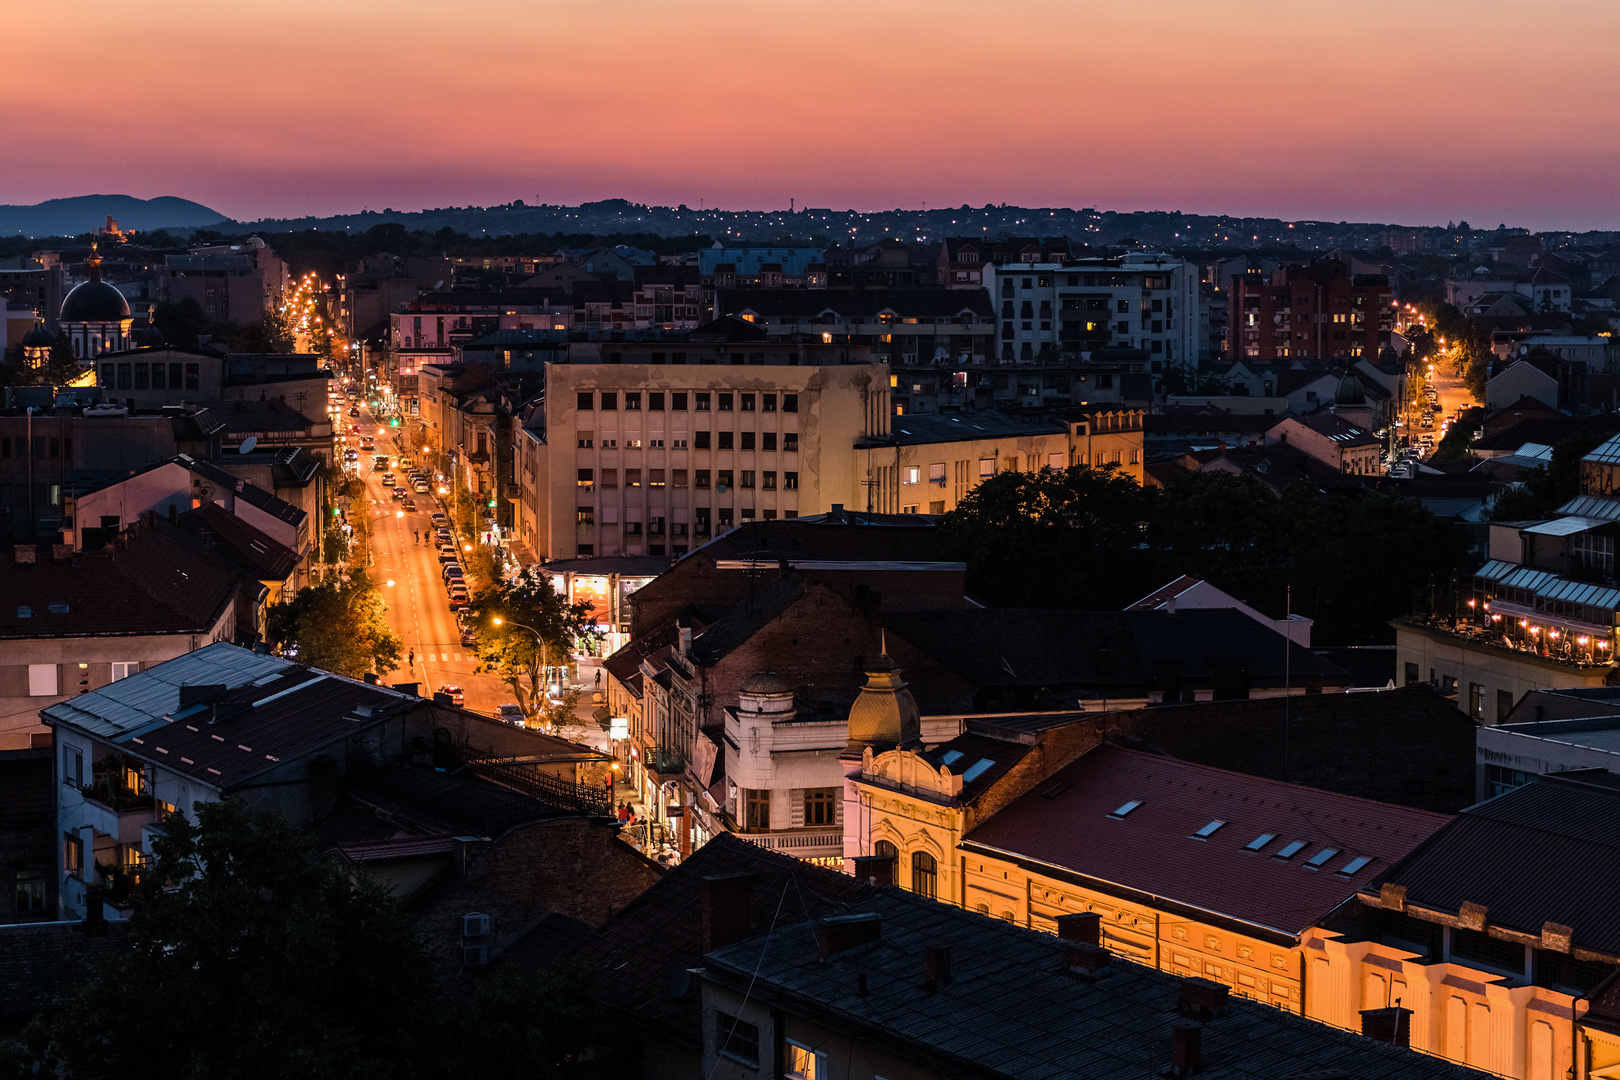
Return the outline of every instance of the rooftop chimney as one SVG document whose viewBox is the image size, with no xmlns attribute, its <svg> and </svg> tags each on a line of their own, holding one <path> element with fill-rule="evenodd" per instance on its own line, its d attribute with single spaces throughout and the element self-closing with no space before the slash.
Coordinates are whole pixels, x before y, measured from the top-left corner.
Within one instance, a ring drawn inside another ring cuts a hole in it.
<svg viewBox="0 0 1620 1080">
<path fill-rule="evenodd" d="M 1113 973 L 1110 967 L 1111 954 L 1102 947 L 1081 942 L 1066 943 L 1064 950 L 1064 969 L 1071 974 L 1092 979 L 1103 978 Z"/>
<path fill-rule="evenodd" d="M 1081 943 L 1097 946 L 1101 946 L 1101 915 L 1097 912 L 1081 912 L 1064 914 L 1057 916 L 1058 935 L 1063 941 Z"/>
<path fill-rule="evenodd" d="M 1404 1047 L 1410 1047 L 1410 1018 L 1413 1011 L 1396 1005 L 1390 1007 L 1361 1011 L 1361 1030 L 1364 1037 Z"/>
<path fill-rule="evenodd" d="M 364 676 L 364 680 L 367 684 L 374 685 L 378 685 L 380 681 L 380 677 L 374 672 L 367 672 Z"/>
<path fill-rule="evenodd" d="M 757 875 L 752 873 L 731 874 L 706 876 L 703 880 L 702 905 L 702 948 L 704 953 L 730 945 L 749 936 L 752 889 Z"/>
<path fill-rule="evenodd" d="M 818 952 L 823 960 L 830 959 L 865 946 L 878 943 L 881 939 L 881 917 L 873 912 L 825 917 L 817 922 L 816 933 Z"/>
<path fill-rule="evenodd" d="M 895 865 L 897 860 L 895 856 L 868 855 L 854 857 L 856 880 L 864 880 L 875 886 L 887 886 L 895 884 Z"/>
<path fill-rule="evenodd" d="M 925 968 L 924 989 L 931 992 L 951 983 L 950 961 L 950 950 L 948 946 L 936 943 L 928 945 L 925 950 Z"/>
<path fill-rule="evenodd" d="M 1177 1010 L 1183 1016 L 1202 1021 L 1207 1021 L 1223 1013 L 1227 1008 L 1229 987 L 1203 978 L 1183 978 L 1180 983 L 1180 995 Z"/>
<path fill-rule="evenodd" d="M 1172 1072 L 1176 1077 L 1184 1078 L 1201 1070 L 1201 1028 L 1193 1025 L 1176 1025 L 1172 1032 Z"/>
</svg>

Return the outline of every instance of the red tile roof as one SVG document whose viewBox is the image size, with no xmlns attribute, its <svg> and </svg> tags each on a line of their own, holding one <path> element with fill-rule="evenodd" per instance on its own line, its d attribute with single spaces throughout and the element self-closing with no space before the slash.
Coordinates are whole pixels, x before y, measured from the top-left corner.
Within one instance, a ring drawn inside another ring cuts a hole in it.
<svg viewBox="0 0 1620 1080">
<path fill-rule="evenodd" d="M 995 815 L 963 840 L 966 849 L 1004 855 L 1102 883 L 1104 891 L 1124 890 L 1159 898 L 1173 905 L 1293 936 L 1308 928 L 1447 823 L 1448 816 L 1241 774 L 1106 744 L 1086 754 Z M 1226 822 L 1204 840 L 1192 835 L 1214 821 Z M 1255 852 L 1245 848 L 1265 833 L 1274 837 Z M 1305 844 L 1285 860 L 1277 854 L 1300 840 Z M 1131 801 L 1141 804 L 1120 818 L 1112 813 Z M 1347 875 L 1339 872 L 1362 857 L 1369 860 Z M 1309 864 L 1324 851 L 1333 852 L 1315 869 Z"/>
</svg>

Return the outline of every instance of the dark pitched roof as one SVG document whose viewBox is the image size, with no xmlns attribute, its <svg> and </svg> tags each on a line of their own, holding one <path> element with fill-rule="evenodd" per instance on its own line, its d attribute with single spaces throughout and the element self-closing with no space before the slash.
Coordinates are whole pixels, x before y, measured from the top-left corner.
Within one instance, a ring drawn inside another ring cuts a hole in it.
<svg viewBox="0 0 1620 1080">
<path fill-rule="evenodd" d="M 991 608 L 886 614 L 887 628 L 937 662 L 976 685 L 1071 686 L 1115 686 L 1144 685 L 1153 679 L 1160 661 L 1178 662 L 1183 679 L 1199 680 L 1211 677 L 1225 659 L 1245 659 L 1255 680 L 1280 682 L 1284 674 L 1284 637 L 1236 609 L 1186 609 L 1173 614 L 1163 611 L 1069 611 L 1036 609 Z M 1288 645 L 1290 674 L 1301 682 L 1312 678 L 1331 679 L 1344 675 L 1339 669 L 1297 645 Z M 985 642 L 1004 642 L 1004 648 L 986 648 Z"/>
<path fill-rule="evenodd" d="M 1183 908 L 1296 937 L 1449 821 L 1448 816 L 1257 777 L 1106 744 L 1092 750 L 995 815 L 965 838 L 966 844 L 1171 902 Z M 1285 860 L 1277 853 L 1298 840 L 1307 844 Z M 1202 840 L 1193 834 L 1216 822 L 1225 822 Z M 1120 818 L 1111 812 L 1133 801 L 1141 804 Z M 1254 851 L 1248 846 L 1267 834 L 1274 838 Z"/>
<path fill-rule="evenodd" d="M 1521 787 L 1467 809 L 1416 850 L 1360 891 L 1376 897 L 1385 882 L 1405 887 L 1407 904 L 1454 915 L 1465 901 L 1486 906 L 1488 923 L 1537 936 L 1548 921 L 1571 927 L 1573 945 L 1620 958 L 1620 854 L 1620 790 L 1575 779 L 1542 776 Z"/>
<path fill-rule="evenodd" d="M 127 539 L 109 550 L 76 553 L 71 560 L 52 560 L 45 548 L 38 563 L 0 562 L 0 639 L 209 633 L 230 604 L 242 582 L 242 575 L 161 519 L 150 526 L 134 525 L 127 532 Z"/>
<path fill-rule="evenodd" d="M 1067 431 L 1066 425 L 1052 421 L 1027 421 L 990 410 L 963 414 L 913 413 L 891 418 L 891 434 L 887 437 L 872 437 L 860 441 L 864 444 L 889 445 L 915 445 L 990 438 L 1010 438 L 1048 434 L 1064 435 Z"/>
<path fill-rule="evenodd" d="M 836 914 L 874 913 L 881 918 L 881 942 L 829 962 L 819 955 L 812 919 L 707 954 L 705 977 L 809 1016 L 844 1033 L 885 1046 L 906 1059 L 921 1059 L 935 1075 L 1050 1080 L 1138 1080 L 1168 1071 L 1172 1027 L 1188 1022 L 1177 1012 L 1181 979 L 1115 957 L 1105 979 L 1080 979 L 1068 973 L 1058 938 L 892 888 L 837 908 Z M 1202 1079 L 1211 1080 L 1327 1075 L 1413 1080 L 1424 1077 L 1484 1077 L 1445 1061 L 1314 1022 L 1259 1002 L 1233 998 L 1222 1015 L 1202 1026 Z M 950 979 L 940 986 L 924 987 L 923 962 L 926 948 L 941 942 L 950 948 Z"/>
<path fill-rule="evenodd" d="M 873 889 L 849 876 L 767 850 L 729 834 L 722 834 L 707 843 L 613 917 L 572 956 L 595 971 L 592 994 L 604 1002 L 634 1011 L 638 1020 L 656 1026 L 660 1034 L 688 1046 L 702 1045 L 701 995 L 691 991 L 677 998 L 668 989 L 673 971 L 698 965 L 703 955 L 702 895 L 705 876 L 745 873 L 757 874 L 751 892 L 749 927 L 762 932 L 790 918 L 817 917 L 844 903 L 872 896 Z"/>
<path fill-rule="evenodd" d="M 244 480 L 239 479 L 216 465 L 181 454 L 172 460 L 193 473 L 218 485 L 221 489 L 234 492 L 236 497 L 285 522 L 296 525 L 302 522 L 307 516 L 305 511 Z"/>
<path fill-rule="evenodd" d="M 691 651 L 693 659 L 700 665 L 710 666 L 720 661 L 781 615 L 806 594 L 807 582 L 803 575 L 796 572 L 789 572 L 764 585 L 753 597 L 739 604 L 726 616 L 694 638 Z"/>
<path fill-rule="evenodd" d="M 127 922 L 108 923 L 104 933 L 86 933 L 82 924 L 51 922 L 0 925 L 0 1019 L 25 1020 L 40 1012 L 65 1004 L 77 991 L 91 983 L 109 954 L 124 947 L 127 941 Z"/>
<path fill-rule="evenodd" d="M 248 524 L 212 501 L 178 516 L 177 524 L 209 545 L 210 549 L 228 560 L 242 572 L 259 581 L 286 581 L 299 562 L 299 555 Z"/>
<path fill-rule="evenodd" d="M 748 558 L 773 561 L 781 559 L 823 561 L 937 561 L 938 533 L 935 523 L 918 515 L 870 515 L 847 511 L 786 520 L 746 522 L 714 539 L 698 550 L 717 560 Z"/>
</svg>

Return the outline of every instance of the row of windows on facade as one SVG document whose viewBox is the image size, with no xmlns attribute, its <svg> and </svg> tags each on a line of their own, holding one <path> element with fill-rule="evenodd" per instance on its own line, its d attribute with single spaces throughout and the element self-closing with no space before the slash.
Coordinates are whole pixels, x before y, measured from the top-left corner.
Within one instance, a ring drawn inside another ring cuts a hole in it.
<svg viewBox="0 0 1620 1080">
<path fill-rule="evenodd" d="M 778 434 L 774 432 L 757 433 L 753 432 L 736 433 L 728 431 L 713 433 L 718 439 L 712 439 L 709 431 L 693 432 L 691 448 L 701 450 L 713 449 L 775 452 L 778 448 Z M 634 439 L 623 440 L 623 449 L 666 449 L 666 440 L 662 438 Z M 795 452 L 799 449 L 797 432 L 788 432 L 781 435 L 781 449 L 785 452 Z M 596 443 L 594 431 L 579 431 L 577 435 L 577 447 L 583 449 L 595 448 Z M 688 450 L 688 440 L 684 438 L 670 438 L 667 449 Z M 615 438 L 602 438 L 600 449 L 620 449 L 619 439 Z"/>
<path fill-rule="evenodd" d="M 1483 684 L 1469 683 L 1466 706 L 1470 716 L 1476 719 L 1485 719 L 1488 690 Z M 1502 723 L 1514 707 L 1514 697 L 1510 690 L 1500 689 L 1495 692 L 1496 706 L 1496 723 Z M 1438 675 L 1432 667 L 1429 671 L 1429 682 L 1441 686 L 1447 693 L 1455 693 L 1458 689 L 1457 677 L 1450 675 Z M 1404 664 L 1404 684 L 1408 686 L 1418 685 L 1421 680 L 1420 666 L 1412 661 Z"/>
<path fill-rule="evenodd" d="M 103 389 L 163 390 L 168 389 L 200 389 L 200 365 L 196 363 L 125 363 L 102 363 L 100 383 Z"/>
<path fill-rule="evenodd" d="M 711 478 L 722 491 L 735 486 L 747 489 L 755 488 L 756 472 L 763 490 L 777 490 L 778 470 L 715 470 L 701 469 L 689 471 L 696 489 L 711 488 Z M 645 474 L 646 486 L 652 489 L 685 489 L 688 485 L 689 469 L 625 469 L 622 474 L 625 488 L 641 488 Z M 604 489 L 618 489 L 620 469 L 602 469 L 599 482 L 596 469 L 578 469 L 577 486 L 584 491 L 593 491 L 599 486 Z M 799 478 L 797 471 L 781 472 L 782 490 L 798 490 Z M 734 485 L 734 476 L 740 481 Z"/>
<path fill-rule="evenodd" d="M 1084 297 L 1080 298 L 1066 298 L 1061 301 L 1061 311 L 1066 312 L 1107 312 L 1111 310 L 1109 297 Z M 1173 301 L 1161 298 L 1150 300 L 1145 298 L 1140 301 L 1139 310 L 1145 325 L 1151 313 L 1162 313 L 1168 317 L 1173 317 Z M 1035 317 L 1036 303 L 1032 300 L 1026 299 L 1021 302 L 1018 317 L 1027 319 Z M 1133 310 L 1129 300 L 1119 300 L 1111 305 L 1116 314 L 1128 314 Z M 1040 318 L 1051 318 L 1053 309 L 1051 299 L 1042 299 L 1039 303 Z M 1014 300 L 1004 299 L 1000 316 L 1005 319 L 1014 318 Z"/>
<path fill-rule="evenodd" d="M 1021 277 L 1003 277 L 1003 294 L 1009 293 L 1017 282 L 1020 289 L 1062 287 L 1140 288 L 1145 291 L 1170 289 L 1170 279 L 1168 275 L 1094 274 L 1049 274 Z"/>
<path fill-rule="evenodd" d="M 768 509 L 722 507 L 714 509 L 703 507 L 694 509 L 695 522 L 689 523 L 681 521 L 670 522 L 666 516 L 652 516 L 643 522 L 639 517 L 621 523 L 624 536 L 632 537 L 644 535 L 684 537 L 690 535 L 701 537 L 711 536 L 716 519 L 722 529 L 732 527 L 739 513 L 742 521 L 752 521 L 758 518 L 768 521 L 776 520 L 779 514 L 777 509 Z M 579 524 L 587 526 L 597 524 L 595 507 L 581 506 L 577 509 Z M 621 527 L 616 507 L 604 507 L 601 512 L 603 525 L 613 528 Z M 797 509 L 787 509 L 780 512 L 781 519 L 793 519 L 799 516 Z M 589 545 L 578 545 L 580 554 L 590 554 Z M 626 518 L 632 514 L 641 512 L 627 509 Z M 679 548 L 676 553 L 684 553 L 685 548 Z"/>
<path fill-rule="evenodd" d="M 73 441 L 71 437 L 36 436 L 32 440 L 33 458 L 37 460 L 63 458 L 71 458 L 73 454 Z M 15 455 L 18 459 L 27 456 L 29 447 L 28 438 L 18 437 L 0 437 L 0 460 L 10 459 Z"/>
<path fill-rule="evenodd" d="M 27 669 L 29 696 L 38 697 L 55 697 L 61 695 L 61 667 L 67 665 L 47 664 L 28 664 Z M 116 681 L 138 673 L 141 669 L 140 662 L 115 662 L 110 665 L 110 681 Z M 88 687 L 89 664 L 79 663 L 76 669 L 81 678 L 80 688 Z"/>
<path fill-rule="evenodd" d="M 687 392 L 669 392 L 651 391 L 644 394 L 647 411 L 663 411 L 667 408 L 671 411 L 688 411 L 690 398 L 694 411 L 710 411 L 711 403 L 721 412 L 733 411 L 735 404 L 741 412 L 778 412 L 779 395 L 775 393 Z M 577 407 L 578 411 L 591 411 L 596 408 L 607 411 L 619 410 L 620 392 L 603 390 L 599 395 L 594 391 L 577 391 Z M 637 411 L 643 408 L 644 392 L 626 391 L 622 394 L 624 411 Z M 780 397 L 780 411 L 790 413 L 798 412 L 798 393 L 782 393 Z"/>
<path fill-rule="evenodd" d="M 841 788 L 802 788 L 802 817 L 804 826 L 828 826 L 837 824 L 837 811 L 841 798 Z M 768 789 L 739 789 L 740 816 L 743 828 L 751 830 L 767 830 L 771 828 L 771 803 L 772 791 Z"/>
</svg>

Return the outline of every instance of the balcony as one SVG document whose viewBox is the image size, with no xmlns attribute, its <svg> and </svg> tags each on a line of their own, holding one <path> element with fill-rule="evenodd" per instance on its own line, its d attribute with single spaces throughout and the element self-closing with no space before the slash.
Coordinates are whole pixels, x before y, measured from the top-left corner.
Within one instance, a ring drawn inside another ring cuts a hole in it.
<svg viewBox="0 0 1620 1080">
<path fill-rule="evenodd" d="M 1566 633 L 1557 629 L 1558 619 L 1545 617 L 1552 624 L 1513 626 L 1513 634 L 1505 633 L 1498 622 L 1490 629 L 1465 620 L 1453 620 L 1438 616 L 1413 615 L 1391 621 L 1396 630 L 1414 632 L 1476 652 L 1480 652 L 1582 675 L 1596 676 L 1614 670 L 1613 641 L 1588 634 Z"/>
<path fill-rule="evenodd" d="M 818 827 L 764 832 L 740 832 L 733 835 L 763 848 L 796 858 L 807 860 L 841 859 L 843 854 L 843 835 L 841 830 Z"/>
</svg>

